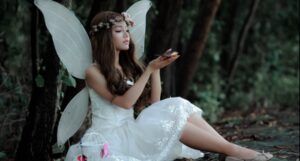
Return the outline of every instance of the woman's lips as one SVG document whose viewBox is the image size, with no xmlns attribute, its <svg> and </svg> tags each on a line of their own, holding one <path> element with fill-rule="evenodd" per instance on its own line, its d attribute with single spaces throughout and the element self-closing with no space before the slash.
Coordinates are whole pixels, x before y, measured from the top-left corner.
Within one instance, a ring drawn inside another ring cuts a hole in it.
<svg viewBox="0 0 300 161">
<path fill-rule="evenodd" d="M 129 45 L 129 40 L 124 40 L 126 41 L 123 41 L 124 44 Z"/>
</svg>

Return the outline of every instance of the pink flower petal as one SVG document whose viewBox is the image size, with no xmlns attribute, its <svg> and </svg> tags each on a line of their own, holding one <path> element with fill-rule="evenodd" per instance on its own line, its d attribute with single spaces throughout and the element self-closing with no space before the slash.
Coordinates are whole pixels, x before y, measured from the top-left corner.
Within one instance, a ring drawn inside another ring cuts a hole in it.
<svg viewBox="0 0 300 161">
<path fill-rule="evenodd" d="M 102 149 L 101 152 L 101 158 L 107 157 L 109 155 L 108 144 L 106 144 L 108 143 L 104 144 Z"/>
<path fill-rule="evenodd" d="M 87 161 L 87 160 L 86 156 L 82 155 L 80 155 L 77 157 L 77 161 Z"/>
</svg>

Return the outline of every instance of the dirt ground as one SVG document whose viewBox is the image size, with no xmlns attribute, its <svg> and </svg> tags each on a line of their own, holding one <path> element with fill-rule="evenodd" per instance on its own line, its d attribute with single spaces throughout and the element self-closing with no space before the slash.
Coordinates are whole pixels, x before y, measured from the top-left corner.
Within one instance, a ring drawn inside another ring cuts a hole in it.
<svg viewBox="0 0 300 161">
<path fill-rule="evenodd" d="M 214 126 L 226 139 L 232 142 L 254 149 L 261 151 L 270 152 L 275 156 L 271 161 L 299 161 L 299 108 L 291 109 L 285 109 L 260 108 L 256 108 L 245 112 L 233 111 L 225 113 L 224 114 L 221 121 L 217 122 Z M 196 161 L 217 161 L 223 159 L 219 159 L 219 155 L 211 153 L 206 153 L 205 157 Z"/>
</svg>

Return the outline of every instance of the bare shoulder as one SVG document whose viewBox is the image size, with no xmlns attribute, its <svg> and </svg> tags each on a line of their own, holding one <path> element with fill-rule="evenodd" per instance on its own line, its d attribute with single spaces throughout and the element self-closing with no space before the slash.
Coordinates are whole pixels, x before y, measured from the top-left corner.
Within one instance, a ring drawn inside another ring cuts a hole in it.
<svg viewBox="0 0 300 161">
<path fill-rule="evenodd" d="M 89 74 L 87 75 L 92 74 L 95 72 L 99 72 L 101 71 L 97 68 L 100 68 L 95 64 L 90 65 L 85 71 L 85 74 Z"/>
<path fill-rule="evenodd" d="M 113 95 L 111 93 L 108 89 L 107 87 L 107 83 L 105 78 L 98 67 L 99 66 L 93 65 L 92 65 L 86 69 L 85 72 L 85 77 L 87 85 L 91 88 L 98 94 L 109 101 L 110 101 L 113 99 Z"/>
<path fill-rule="evenodd" d="M 92 64 L 92 65 L 88 67 L 85 71 L 85 75 L 87 83 L 89 84 L 94 82 L 103 83 L 105 84 L 106 82 L 104 75 L 102 74 L 99 68 L 96 64 Z"/>
</svg>

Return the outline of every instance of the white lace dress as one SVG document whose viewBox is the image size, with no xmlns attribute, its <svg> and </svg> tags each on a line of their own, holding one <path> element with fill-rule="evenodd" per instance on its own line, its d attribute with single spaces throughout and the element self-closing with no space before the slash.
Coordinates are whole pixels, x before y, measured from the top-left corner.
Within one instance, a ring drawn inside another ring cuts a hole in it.
<svg viewBox="0 0 300 161">
<path fill-rule="evenodd" d="M 87 131 L 79 143 L 71 146 L 66 157 L 66 161 L 83 161 L 82 156 L 84 155 L 88 161 L 172 161 L 177 158 L 192 158 L 194 159 L 203 157 L 203 153 L 201 151 L 190 148 L 180 142 L 180 136 L 189 116 L 194 113 L 202 114 L 202 110 L 181 97 L 168 98 L 155 103 L 143 110 L 135 120 L 133 114 L 133 109 L 125 109 L 110 103 L 97 94 L 93 89 L 89 88 L 92 111 L 92 125 Z"/>
</svg>

